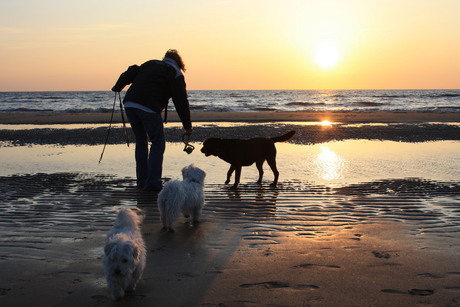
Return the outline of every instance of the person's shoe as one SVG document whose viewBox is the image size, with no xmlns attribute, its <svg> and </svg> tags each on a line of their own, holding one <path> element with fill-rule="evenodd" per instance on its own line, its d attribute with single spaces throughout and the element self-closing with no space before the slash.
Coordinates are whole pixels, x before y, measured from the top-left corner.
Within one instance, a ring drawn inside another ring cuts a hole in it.
<svg viewBox="0 0 460 307">
<path fill-rule="evenodd" d="M 148 191 L 159 192 L 161 191 L 163 187 L 161 186 L 157 187 L 145 187 L 144 186 L 143 191 Z"/>
</svg>

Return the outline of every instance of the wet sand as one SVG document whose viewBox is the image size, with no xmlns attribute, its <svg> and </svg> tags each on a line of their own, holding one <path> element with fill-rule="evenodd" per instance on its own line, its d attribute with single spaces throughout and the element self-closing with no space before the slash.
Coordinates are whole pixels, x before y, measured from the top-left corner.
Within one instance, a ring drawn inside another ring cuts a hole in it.
<svg viewBox="0 0 460 307">
<path fill-rule="evenodd" d="M 290 142 L 304 145 L 328 142 L 358 139 L 405 142 L 420 142 L 446 140 L 460 140 L 460 124 L 455 125 L 442 123 L 433 124 L 429 123 L 381 124 L 334 124 L 330 126 L 324 126 L 320 124 L 304 124 L 292 122 L 245 123 L 241 125 L 235 125 L 235 123 L 227 123 L 204 122 L 196 123 L 190 141 L 196 145 L 211 137 L 231 138 L 271 137 L 280 135 L 292 130 L 297 131 Z M 11 146 L 40 145 L 103 145 L 107 139 L 107 144 L 126 144 L 125 131 L 121 125 L 112 126 L 109 133 L 107 125 L 91 127 L 84 125 L 70 128 L 62 127 L 56 128 L 51 125 L 36 125 L 31 128 L 24 129 L 3 125 L 0 131 L 0 142 L 5 142 Z M 166 141 L 181 143 L 184 131 L 180 124 L 165 124 L 165 131 Z M 134 136 L 128 126 L 126 132 L 130 143 L 134 142 Z"/>
<path fill-rule="evenodd" d="M 460 122 L 460 114 L 457 112 L 453 113 L 449 112 L 192 112 L 192 122 L 260 122 L 283 121 L 312 122 L 319 122 L 326 120 L 333 122 L 350 123 L 410 123 L 433 122 Z M 109 123 L 111 119 L 111 113 L 5 113 L 0 113 L 0 124 L 60 124 L 81 123 L 85 124 L 92 123 Z M 172 122 L 178 122 L 179 120 L 176 112 L 168 112 L 168 120 Z M 114 122 L 120 123 L 122 119 L 118 111 L 114 117 Z"/>
<path fill-rule="evenodd" d="M 460 190 L 438 191 L 437 208 L 429 209 L 423 204 L 431 198 L 422 198 L 410 190 L 390 195 L 374 193 L 371 185 L 352 186 L 344 190 L 305 185 L 300 182 L 284 183 L 283 188 L 277 189 L 246 184 L 237 192 L 228 190 L 219 184 L 209 184 L 206 188 L 207 201 L 201 225 L 194 226 L 181 219 L 174 234 L 161 233 L 155 195 L 137 191 L 131 179 L 63 173 L 28 175 L 2 179 L 1 185 L 6 205 L 2 209 L 2 275 L 0 303 L 4 306 L 28 306 L 35 303 L 44 306 L 144 306 L 148 305 L 175 306 L 400 306 L 430 305 L 437 306 L 455 306 L 458 301 L 460 274 L 458 258 L 458 212 L 454 217 L 456 221 L 447 222 L 442 210 L 456 210 L 460 201 L 454 195 Z M 113 303 L 106 288 L 101 262 L 104 237 L 114 219 L 116 209 L 122 206 L 140 207 L 148 214 L 142 231 L 148 248 L 148 265 L 138 289 L 119 302 Z M 413 183 L 415 188 L 428 188 L 422 183 Z M 444 232 L 448 226 L 453 232 Z"/>
<path fill-rule="evenodd" d="M 255 170 L 243 168 L 243 183 L 238 191 L 230 190 L 220 182 L 228 166 L 219 160 L 179 152 L 182 144 L 168 146 L 178 151 L 166 163 L 175 165 L 175 169 L 166 171 L 167 177 L 174 178 L 181 165 L 196 161 L 208 172 L 205 194 L 207 199 L 202 221 L 197 227 L 180 218 L 175 234 L 161 233 L 155 194 L 134 189 L 135 180 L 129 172 L 113 175 L 110 171 L 110 164 L 128 159 L 132 152 L 132 147 L 121 157 L 118 145 L 108 149 L 103 162 L 109 168 L 70 172 L 72 161 L 56 159 L 56 165 L 48 172 L 41 169 L 40 161 L 64 156 L 70 152 L 85 149 L 90 132 L 72 129 L 66 135 L 78 135 L 71 143 L 54 129 L 45 128 L 49 133 L 40 129 L 2 130 L 3 161 L 10 161 L 13 155 L 26 162 L 28 158 L 38 162 L 24 165 L 16 175 L 4 165 L 0 173 L 0 190 L 3 200 L 0 210 L 1 249 L 0 256 L 0 306 L 149 306 L 420 306 L 460 306 L 460 262 L 458 258 L 460 238 L 460 183 L 456 180 L 434 180 L 430 178 L 411 178 L 415 173 L 409 170 L 404 177 L 390 170 L 384 179 L 371 180 L 347 184 L 347 177 L 362 169 L 353 169 L 337 184 L 312 181 L 313 172 L 298 175 L 295 165 L 308 156 L 297 158 L 297 148 L 310 148 L 311 145 L 280 144 L 278 157 L 282 182 L 277 189 L 268 188 L 272 175 L 268 169 L 262 186 L 253 184 Z M 119 302 L 110 301 L 102 269 L 103 242 L 118 210 L 122 206 L 138 207 L 146 211 L 147 217 L 142 229 L 148 250 L 148 265 L 138 289 Z M 321 142 L 322 138 L 312 141 L 311 134 L 329 134 L 342 145 L 344 139 L 379 139 L 371 137 L 366 138 L 362 131 L 376 129 L 372 135 L 384 134 L 387 127 L 393 129 L 391 133 L 398 143 L 406 130 L 408 139 L 419 126 L 425 130 L 410 142 L 437 140 L 433 145 L 440 147 L 447 145 L 441 164 L 421 158 L 421 168 L 431 169 L 422 163 L 427 160 L 433 169 L 449 168 L 455 178 L 457 173 L 455 148 L 459 147 L 452 125 L 431 125 L 423 123 L 415 125 L 339 127 L 347 138 L 337 138 L 340 130 L 326 130 L 320 126 L 294 126 L 301 131 L 293 143 L 310 144 Z M 294 123 L 271 123 L 243 127 L 208 124 L 198 125 L 192 139 L 197 141 L 212 133 L 217 135 L 282 133 Z M 172 142 L 180 142 L 180 126 L 167 128 Z M 401 164 L 402 168 L 416 158 L 407 150 L 396 153 L 408 161 Z M 95 160 L 77 152 L 78 162 L 90 166 Z M 384 165 L 394 166 L 388 158 L 379 156 L 378 160 Z M 130 170 L 133 162 L 129 159 L 123 167 Z M 101 141 L 97 141 L 93 147 L 99 153 Z M 348 157 L 337 148 L 331 147 L 342 157 Z M 40 145 L 52 149 L 43 154 Z M 25 151 L 25 156 L 21 158 L 18 151 Z M 32 139 L 23 139 L 28 134 Z"/>
</svg>

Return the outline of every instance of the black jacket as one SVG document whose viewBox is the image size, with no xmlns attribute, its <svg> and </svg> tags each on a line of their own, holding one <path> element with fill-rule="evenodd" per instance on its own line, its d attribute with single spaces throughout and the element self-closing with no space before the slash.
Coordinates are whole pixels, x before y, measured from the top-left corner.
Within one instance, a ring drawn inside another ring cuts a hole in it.
<svg viewBox="0 0 460 307">
<path fill-rule="evenodd" d="M 172 98 L 175 108 L 182 122 L 184 129 L 191 129 L 192 125 L 191 122 L 189 104 L 187 96 L 185 79 L 179 69 L 170 64 L 168 64 L 164 61 L 154 60 L 150 60 L 140 66 L 136 65 L 130 66 L 126 71 L 122 73 L 114 86 L 113 85 L 112 91 L 120 92 L 126 85 L 131 84 L 124 98 L 124 102 L 135 102 L 147 107 L 159 114 L 166 107 L 170 98 Z"/>
</svg>

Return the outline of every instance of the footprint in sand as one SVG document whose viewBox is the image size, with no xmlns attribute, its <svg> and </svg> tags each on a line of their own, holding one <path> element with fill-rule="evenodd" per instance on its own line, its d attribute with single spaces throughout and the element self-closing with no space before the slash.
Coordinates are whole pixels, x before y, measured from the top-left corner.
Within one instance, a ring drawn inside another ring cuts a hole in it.
<svg viewBox="0 0 460 307">
<path fill-rule="evenodd" d="M 426 296 L 433 295 L 435 291 L 430 289 L 412 289 L 405 291 L 393 289 L 382 289 L 381 292 L 392 294 L 406 294 L 422 296 Z"/>
<path fill-rule="evenodd" d="M 294 268 L 304 268 L 319 267 L 332 268 L 337 269 L 341 267 L 337 265 L 327 265 L 311 264 L 301 264 L 299 265 L 294 266 Z"/>
<path fill-rule="evenodd" d="M 310 285 L 302 284 L 298 284 L 300 285 L 295 285 L 293 288 L 297 290 L 311 290 L 309 289 L 313 290 L 320 289 L 320 287 L 315 285 Z"/>
<path fill-rule="evenodd" d="M 443 276 L 431 273 L 420 273 L 422 274 L 418 274 L 417 277 L 421 277 L 432 278 L 437 279 L 446 277 L 444 276 Z"/>
<path fill-rule="evenodd" d="M 416 295 L 423 296 L 433 295 L 434 294 L 434 290 L 428 289 L 411 289 L 407 291 L 409 292 L 408 293 L 412 295 Z"/>
<path fill-rule="evenodd" d="M 243 288 L 249 288 L 257 286 L 261 286 L 267 288 L 267 289 L 280 288 L 286 288 L 291 286 L 287 283 L 276 281 L 270 281 L 268 282 L 253 283 L 245 284 L 241 284 L 240 287 Z"/>
<path fill-rule="evenodd" d="M 276 281 L 271 281 L 267 282 L 253 283 L 245 284 L 241 284 L 240 287 L 243 288 L 259 287 L 263 287 L 267 289 L 286 288 L 292 288 L 298 290 L 315 290 L 320 288 L 319 286 L 313 285 L 300 284 L 295 286 L 291 287 L 289 283 L 282 282 Z"/>
<path fill-rule="evenodd" d="M 390 259 L 391 257 L 392 256 L 388 253 L 383 251 L 372 251 L 373 255 L 377 258 L 386 259 Z"/>
<path fill-rule="evenodd" d="M 271 256 L 273 252 L 269 247 L 268 249 L 266 249 L 263 253 L 264 256 Z"/>
</svg>

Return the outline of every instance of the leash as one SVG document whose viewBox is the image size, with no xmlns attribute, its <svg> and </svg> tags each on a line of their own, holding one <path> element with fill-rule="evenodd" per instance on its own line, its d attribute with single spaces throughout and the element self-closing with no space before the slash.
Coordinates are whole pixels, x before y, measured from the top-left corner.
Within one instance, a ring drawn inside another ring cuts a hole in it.
<svg viewBox="0 0 460 307">
<path fill-rule="evenodd" d="M 190 135 L 185 133 L 184 133 L 182 137 L 183 142 L 185 145 L 184 149 L 182 150 L 184 151 L 188 154 L 191 154 L 195 148 L 193 145 L 189 144 L 190 139 Z M 186 138 L 187 136 L 187 140 Z"/>
<path fill-rule="evenodd" d="M 110 133 L 116 106 L 117 94 L 118 94 L 122 119 L 124 131 L 125 138 L 127 143 L 128 148 L 129 146 L 129 142 L 127 130 L 125 122 L 123 104 L 122 106 L 121 96 L 119 92 L 115 92 L 114 100 L 113 105 L 111 117 L 106 137 L 103 149 L 99 160 L 99 164 L 100 164 L 103 157 Z"/>
</svg>

